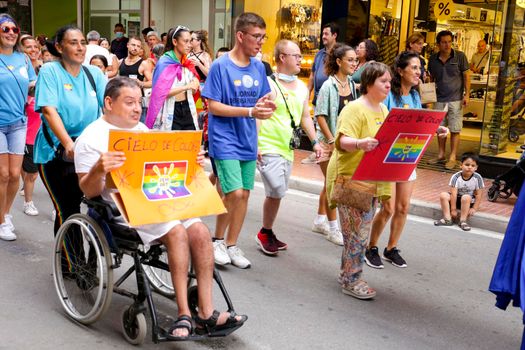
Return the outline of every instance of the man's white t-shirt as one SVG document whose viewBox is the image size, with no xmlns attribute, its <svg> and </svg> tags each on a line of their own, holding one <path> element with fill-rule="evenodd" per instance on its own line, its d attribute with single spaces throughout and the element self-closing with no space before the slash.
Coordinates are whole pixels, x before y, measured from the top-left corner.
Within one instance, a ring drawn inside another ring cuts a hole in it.
<svg viewBox="0 0 525 350">
<path fill-rule="evenodd" d="M 76 173 L 89 173 L 90 169 L 96 164 L 102 153 L 108 152 L 109 130 L 128 130 L 133 131 L 137 130 L 146 131 L 150 130 L 144 124 L 139 122 L 136 126 L 130 129 L 123 129 L 109 123 L 102 117 L 87 126 L 75 142 L 75 165 Z M 163 223 L 142 225 L 134 227 L 136 230 L 145 246 L 158 243 L 158 239 L 167 233 L 175 226 L 181 224 L 187 229 L 193 224 L 202 221 L 198 218 L 193 218 L 181 221 L 175 220 Z M 101 195 L 104 200 L 113 202 L 110 193 L 118 191 L 115 189 L 109 189 L 105 188 Z M 122 224 L 126 224 L 122 217 L 119 217 L 114 220 Z"/>
<path fill-rule="evenodd" d="M 108 66 L 111 66 L 112 62 L 111 59 L 111 55 L 108 50 L 98 45 L 94 44 L 90 44 L 86 45 L 86 52 L 85 59 L 83 63 L 85 65 L 89 65 L 90 63 L 91 58 L 96 55 L 100 55 L 104 56 L 107 60 L 108 62 Z"/>
</svg>

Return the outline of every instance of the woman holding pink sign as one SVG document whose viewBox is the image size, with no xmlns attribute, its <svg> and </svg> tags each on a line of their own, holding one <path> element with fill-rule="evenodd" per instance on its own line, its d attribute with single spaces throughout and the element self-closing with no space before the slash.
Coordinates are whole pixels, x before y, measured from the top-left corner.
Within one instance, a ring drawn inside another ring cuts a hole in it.
<svg viewBox="0 0 525 350">
<path fill-rule="evenodd" d="M 391 73 L 389 68 L 385 64 L 376 62 L 369 62 L 364 69 L 361 78 L 361 97 L 354 101 L 349 102 L 342 110 L 337 122 L 337 129 L 335 135 L 335 149 L 328 165 L 326 181 L 329 203 L 331 208 L 337 207 L 339 214 L 344 244 L 339 280 L 343 293 L 359 299 L 370 299 L 376 296 L 376 291 L 367 284 L 362 278 L 364 258 L 370 230 L 378 199 L 389 198 L 391 190 L 391 184 L 387 182 L 378 182 L 371 197 L 369 202 L 363 203 L 366 209 L 354 207 L 340 201 L 334 202 L 334 192 L 336 180 L 340 177 L 347 178 L 354 174 L 365 153 L 374 150 L 378 145 L 378 140 L 373 137 L 380 128 L 388 113 L 386 106 L 382 103 L 390 92 Z"/>
<path fill-rule="evenodd" d="M 384 268 L 377 245 L 381 234 L 389 219 L 391 218 L 390 235 L 388 243 L 383 252 L 383 258 L 397 267 L 403 268 L 407 267 L 406 261 L 400 255 L 397 246 L 404 227 L 410 206 L 410 198 L 413 190 L 417 172 L 414 170 L 407 182 L 396 182 L 391 197 L 382 201 L 380 210 L 373 219 L 369 245 L 365 255 L 365 260 L 368 266 L 378 269 Z M 389 110 L 393 108 L 422 108 L 421 102 L 417 87 L 420 82 L 421 70 L 421 63 L 418 52 L 406 51 L 396 57 L 393 67 L 393 74 L 391 90 L 384 103 Z M 448 128 L 439 126 L 437 135 L 447 137 Z"/>
</svg>

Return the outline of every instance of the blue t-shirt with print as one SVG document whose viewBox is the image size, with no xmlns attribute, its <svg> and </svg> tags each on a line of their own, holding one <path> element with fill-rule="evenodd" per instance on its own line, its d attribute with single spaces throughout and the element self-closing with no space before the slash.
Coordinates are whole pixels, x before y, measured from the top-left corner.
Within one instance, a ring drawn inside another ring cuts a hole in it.
<svg viewBox="0 0 525 350">
<path fill-rule="evenodd" d="M 389 111 L 393 108 L 409 108 L 414 109 L 414 108 L 418 109 L 422 108 L 421 100 L 419 94 L 416 90 L 412 89 L 408 95 L 402 95 L 399 102 L 396 100 L 391 90 L 387 97 L 383 102 Z"/>
<path fill-rule="evenodd" d="M 21 120 L 25 120 L 25 104 L 27 100 L 28 92 L 29 82 L 36 80 L 36 74 L 30 62 L 23 53 L 16 51 L 9 55 L 0 54 L 0 86 L 3 86 L 0 90 L 0 127 L 13 124 Z"/>
<path fill-rule="evenodd" d="M 229 54 L 225 54 L 213 63 L 209 71 L 202 93 L 203 97 L 231 106 L 242 107 L 254 107 L 258 99 L 271 91 L 266 75 L 264 65 L 257 59 L 251 57 L 249 66 L 239 67 L 230 59 Z M 257 156 L 257 135 L 255 118 L 251 118 L 247 116 L 231 117 L 223 117 L 209 113 L 209 129 L 208 133 L 210 154 L 213 158 L 221 160 L 235 160 L 248 161 L 255 160 Z"/>
<path fill-rule="evenodd" d="M 107 83 L 103 74 L 96 66 L 86 66 L 93 77 L 97 91 L 94 91 L 85 72 L 82 68 L 76 78 L 66 71 L 58 61 L 45 63 L 40 69 L 36 87 L 35 100 L 35 111 L 40 112 L 42 107 L 55 107 L 70 137 L 78 137 L 86 127 L 100 116 L 105 88 Z M 46 163 L 54 158 L 54 151 L 44 136 L 43 130 L 44 124 L 47 128 L 55 147 L 60 143 L 53 133 L 43 115 L 41 115 L 43 123 L 36 137 L 34 148 L 34 163 Z"/>
<path fill-rule="evenodd" d="M 316 103 L 318 94 L 323 84 L 328 78 L 325 72 L 324 65 L 325 67 L 325 61 L 327 53 L 325 47 L 317 52 L 314 58 L 314 62 L 312 67 L 312 71 L 314 75 L 314 95 L 312 103 L 315 107 Z"/>
</svg>

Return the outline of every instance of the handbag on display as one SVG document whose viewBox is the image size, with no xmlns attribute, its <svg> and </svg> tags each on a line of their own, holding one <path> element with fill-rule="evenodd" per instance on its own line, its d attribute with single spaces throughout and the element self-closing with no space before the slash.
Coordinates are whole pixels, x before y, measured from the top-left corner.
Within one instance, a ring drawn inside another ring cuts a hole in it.
<svg viewBox="0 0 525 350">
<path fill-rule="evenodd" d="M 372 201 L 376 194 L 377 186 L 375 183 L 351 180 L 351 176 L 338 174 L 332 189 L 331 200 L 338 204 L 340 204 L 354 208 L 359 210 L 368 212 L 370 210 Z"/>
<path fill-rule="evenodd" d="M 436 86 L 434 82 L 429 82 L 431 83 L 420 83 L 419 86 L 419 91 L 422 105 L 423 104 L 429 103 L 433 103 L 437 102 Z"/>
</svg>

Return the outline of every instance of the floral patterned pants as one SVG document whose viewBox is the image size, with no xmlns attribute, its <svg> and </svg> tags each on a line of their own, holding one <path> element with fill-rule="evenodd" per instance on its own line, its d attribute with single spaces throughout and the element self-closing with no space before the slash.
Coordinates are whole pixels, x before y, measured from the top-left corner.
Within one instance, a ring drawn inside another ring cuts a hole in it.
<svg viewBox="0 0 525 350">
<path fill-rule="evenodd" d="M 361 278 L 364 261 L 365 252 L 367 247 L 372 220 L 377 206 L 377 200 L 374 199 L 368 212 L 363 211 L 350 207 L 342 205 L 338 205 L 338 209 L 344 244 L 341 263 L 341 269 L 339 281 L 344 288 Z"/>
</svg>

